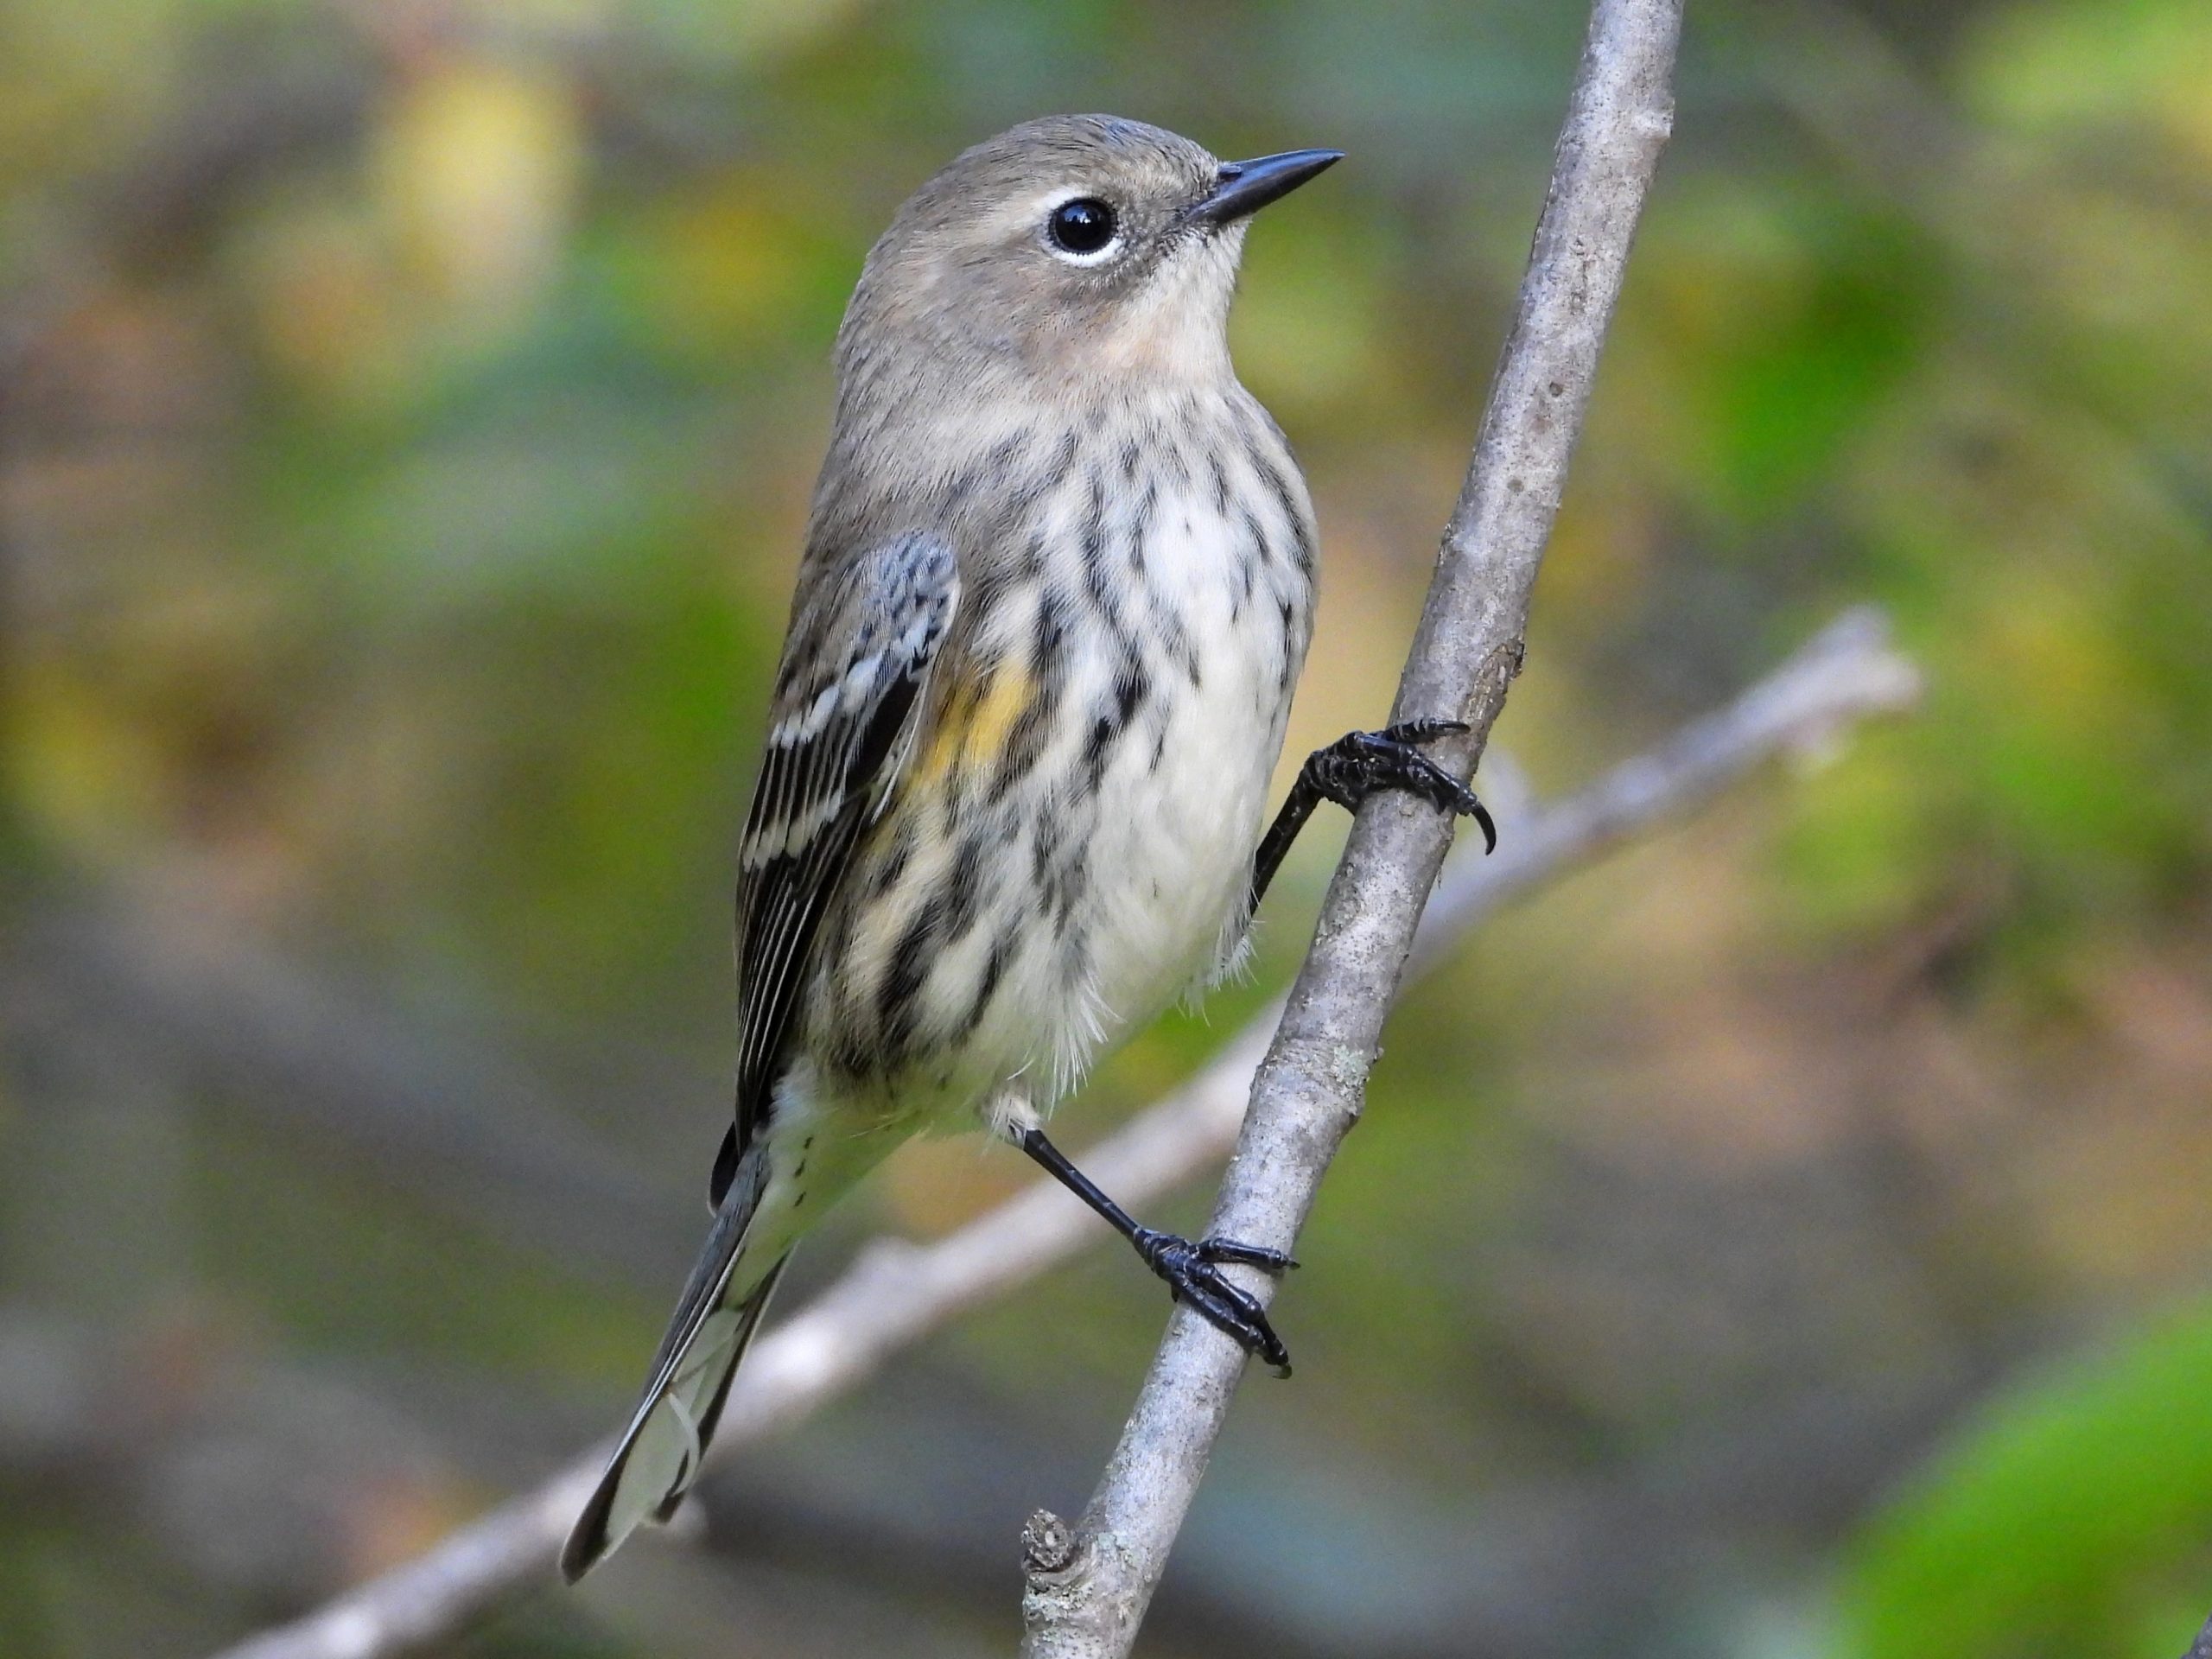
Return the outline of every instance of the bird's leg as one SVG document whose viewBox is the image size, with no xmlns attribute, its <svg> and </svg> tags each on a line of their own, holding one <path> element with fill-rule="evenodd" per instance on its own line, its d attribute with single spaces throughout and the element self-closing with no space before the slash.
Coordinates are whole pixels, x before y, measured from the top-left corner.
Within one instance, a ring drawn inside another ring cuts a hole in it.
<svg viewBox="0 0 2212 1659">
<path fill-rule="evenodd" d="M 1038 1128 L 1023 1131 L 1017 1141 L 1022 1150 L 1129 1240 L 1145 1262 L 1170 1286 L 1171 1293 L 1286 1377 L 1292 1372 L 1287 1351 L 1271 1326 L 1259 1301 L 1219 1272 L 1223 1264 L 1243 1264 L 1277 1273 L 1298 1265 L 1287 1254 L 1268 1248 L 1212 1236 L 1195 1241 L 1141 1226 L 1077 1168 Z"/>
<path fill-rule="evenodd" d="M 1484 833 L 1487 850 L 1495 851 L 1497 838 L 1493 819 L 1477 797 L 1421 752 L 1420 746 L 1440 737 L 1462 734 L 1469 729 L 1463 722 L 1421 718 L 1371 732 L 1354 731 L 1309 755 L 1282 806 L 1255 853 L 1250 886 L 1249 908 L 1255 911 L 1285 855 L 1320 801 L 1329 800 L 1354 811 L 1369 795 L 1385 790 L 1409 791 L 1441 810 L 1473 817 Z"/>
</svg>

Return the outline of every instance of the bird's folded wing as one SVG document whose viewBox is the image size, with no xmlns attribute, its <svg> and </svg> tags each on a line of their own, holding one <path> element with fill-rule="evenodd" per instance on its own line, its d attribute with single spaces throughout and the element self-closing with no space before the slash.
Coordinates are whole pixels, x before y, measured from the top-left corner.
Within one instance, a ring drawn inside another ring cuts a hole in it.
<svg viewBox="0 0 2212 1659">
<path fill-rule="evenodd" d="M 717 1165 L 716 1197 L 767 1108 L 807 973 L 812 941 L 864 828 L 887 799 L 911 751 L 929 670 L 951 623 L 959 593 L 952 550 L 938 537 L 908 532 L 854 560 L 796 608 L 773 700 L 767 748 L 741 847 L 737 940 L 741 1019 L 735 1133 Z"/>
</svg>

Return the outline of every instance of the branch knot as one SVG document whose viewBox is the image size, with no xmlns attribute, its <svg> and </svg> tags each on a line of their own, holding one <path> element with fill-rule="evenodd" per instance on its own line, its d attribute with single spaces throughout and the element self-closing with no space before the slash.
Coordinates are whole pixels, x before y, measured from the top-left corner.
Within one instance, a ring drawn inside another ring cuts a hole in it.
<svg viewBox="0 0 2212 1659">
<path fill-rule="evenodd" d="M 1040 1508 L 1030 1516 L 1022 1533 L 1024 1569 L 1032 1577 L 1062 1574 L 1073 1566 L 1078 1553 L 1078 1541 L 1073 1529 L 1060 1517 L 1050 1511 Z"/>
</svg>

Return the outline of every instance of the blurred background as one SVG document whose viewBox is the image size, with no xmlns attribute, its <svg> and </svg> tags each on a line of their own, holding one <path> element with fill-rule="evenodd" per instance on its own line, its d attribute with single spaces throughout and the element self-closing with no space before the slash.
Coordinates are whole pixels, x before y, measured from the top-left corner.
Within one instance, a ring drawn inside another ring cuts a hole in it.
<svg viewBox="0 0 2212 1659">
<path fill-rule="evenodd" d="M 1037 112 L 1103 108 L 1173 125 L 1226 156 L 1327 143 L 1353 159 L 1255 229 L 1233 331 L 1241 370 L 1300 448 L 1324 525 L 1324 607 L 1291 751 L 1382 715 L 1523 261 L 1586 15 L 1580 4 L 773 0 L 3 0 L 0 47 L 0 1648 L 11 1659 L 200 1655 L 417 1550 L 620 1419 L 694 1247 L 728 1090 L 732 853 L 830 397 L 828 346 L 861 255 L 900 198 L 963 145 Z M 2212 1600 L 2212 12 L 2198 0 L 1694 0 L 1675 138 L 1647 218 L 1500 745 L 1543 791 L 1563 791 L 1745 685 L 1847 602 L 1881 602 L 1931 677 L 1926 707 L 1816 770 L 1772 773 L 1517 910 L 1409 997 L 1280 1309 L 1299 1379 L 1248 1385 L 1146 1636 L 1156 1656 L 1841 1659 L 2178 1654 Z M 468 1656 L 983 1656 L 1011 1647 L 1022 1516 L 1081 1505 L 1150 1356 L 1166 1301 L 1122 1251 L 1106 1249 L 897 1361 L 878 1382 L 711 1484 L 704 1548 L 634 1547 L 578 1594 L 547 1591 L 449 1645 Z M 1342 828 L 1326 823 L 1277 886 L 1254 980 L 1144 1036 L 1065 1115 L 1077 1146 L 1194 1066 L 1294 966 Z M 970 1140 L 910 1148 L 798 1259 L 788 1309 L 876 1230 L 933 1236 L 1023 1182 L 1021 1160 Z"/>
</svg>

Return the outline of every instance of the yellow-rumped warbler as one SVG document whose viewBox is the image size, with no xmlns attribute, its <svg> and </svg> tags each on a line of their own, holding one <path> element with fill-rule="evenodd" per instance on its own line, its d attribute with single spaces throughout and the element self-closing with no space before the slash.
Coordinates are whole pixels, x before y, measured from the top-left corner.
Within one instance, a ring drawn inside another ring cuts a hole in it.
<svg viewBox="0 0 2212 1659">
<path fill-rule="evenodd" d="M 1020 1145 L 1126 1236 L 1179 1297 L 1282 1370 L 1288 1357 L 1258 1305 L 1218 1265 L 1290 1266 L 1281 1254 L 1218 1238 L 1192 1242 L 1138 1226 L 1045 1138 L 1041 1116 L 1103 1052 L 1238 956 L 1252 907 L 1315 804 L 1395 786 L 1481 817 L 1478 803 L 1414 747 L 1454 727 L 1432 721 L 1352 735 L 1314 754 L 1256 855 L 1262 807 L 1311 631 L 1315 531 L 1308 494 L 1281 430 L 1233 374 L 1224 333 L 1248 216 L 1339 160 L 1337 151 L 1304 149 L 1228 165 L 1172 132 L 1120 118 L 1066 116 L 1027 123 L 965 152 L 915 193 L 869 254 L 838 337 L 836 429 L 818 483 L 741 860 L 737 936 L 741 1027 L 734 1117 L 711 1177 L 715 1219 L 626 1433 L 562 1555 L 573 1580 L 648 1516 L 666 1517 L 695 1478 L 741 1356 L 803 1228 L 897 1144 L 921 1130 L 982 1124 Z"/>
</svg>

